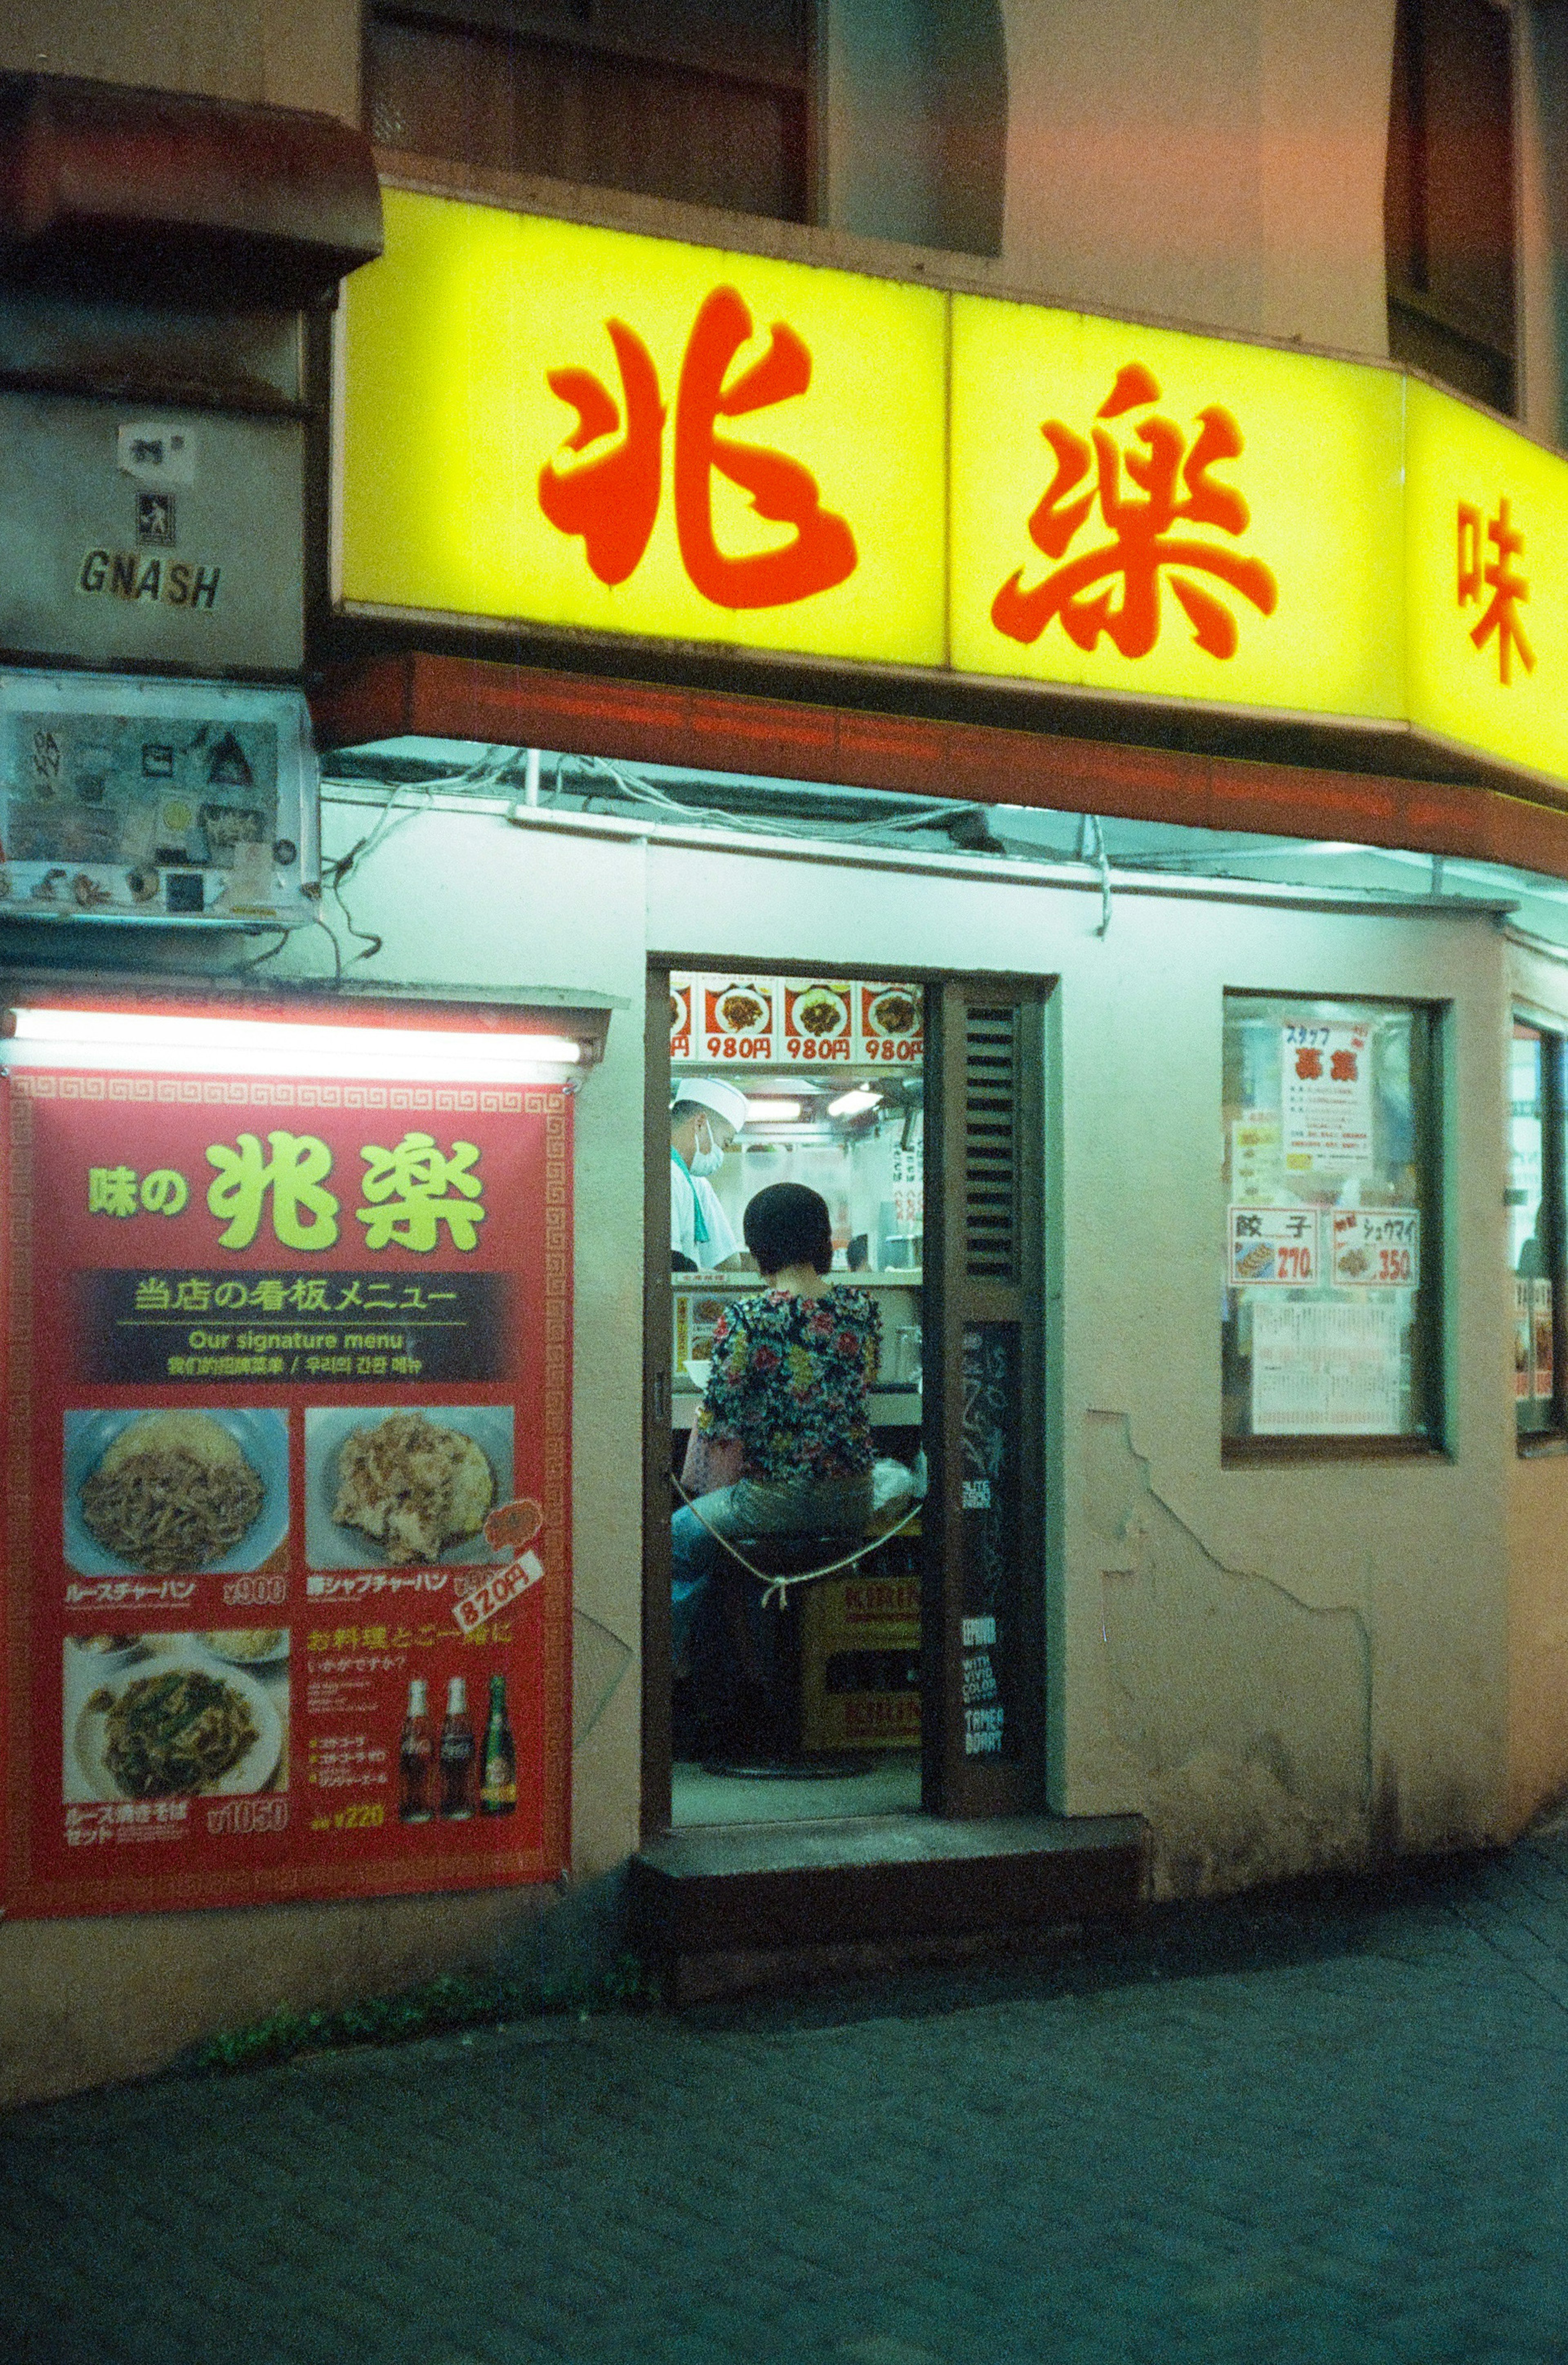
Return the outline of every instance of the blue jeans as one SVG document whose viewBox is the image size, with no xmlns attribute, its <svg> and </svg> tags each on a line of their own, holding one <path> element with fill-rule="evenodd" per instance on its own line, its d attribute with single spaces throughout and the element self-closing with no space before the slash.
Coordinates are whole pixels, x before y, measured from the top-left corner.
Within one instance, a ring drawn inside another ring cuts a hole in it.
<svg viewBox="0 0 1568 2365">
<path fill-rule="evenodd" d="M 722 1561 L 729 1559 L 714 1533 L 735 1538 L 770 1534 L 860 1534 L 871 1508 L 871 1477 L 868 1474 L 849 1479 L 769 1482 L 744 1480 L 698 1497 L 702 1516 L 684 1505 L 672 1517 L 672 1659 L 678 1667 L 684 1660 L 700 1692 L 714 1699 L 728 1696 L 734 1674 L 723 1664 L 716 1629 L 713 1579 Z M 746 1583 L 747 1614 L 761 1642 L 761 1587 L 749 1577 Z"/>
</svg>

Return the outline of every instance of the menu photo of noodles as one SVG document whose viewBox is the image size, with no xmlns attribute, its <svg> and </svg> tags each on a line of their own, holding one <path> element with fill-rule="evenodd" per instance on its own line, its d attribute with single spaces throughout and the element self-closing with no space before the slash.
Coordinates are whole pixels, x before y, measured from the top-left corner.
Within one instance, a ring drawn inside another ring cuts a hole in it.
<svg viewBox="0 0 1568 2365">
<path fill-rule="evenodd" d="M 493 1555 L 484 1531 L 487 1514 L 513 1496 L 513 1409 L 510 1405 L 306 1408 L 306 1541 L 308 1564 L 315 1570 L 487 1564 Z"/>
<path fill-rule="evenodd" d="M 67 1564 L 85 1576 L 252 1572 L 270 1563 L 287 1537 L 289 1512 L 287 1416 L 281 1411 L 225 1408 L 207 1410 L 69 1411 L 64 1414 L 63 1545 Z"/>
<path fill-rule="evenodd" d="M 66 1805 L 124 1801 L 147 1802 L 282 1792 L 287 1788 L 288 1631 L 256 1630 L 68 1638 L 64 1643 L 62 1788 Z M 180 1819 L 162 1815 L 143 1818 L 150 1828 L 167 1830 Z"/>
</svg>

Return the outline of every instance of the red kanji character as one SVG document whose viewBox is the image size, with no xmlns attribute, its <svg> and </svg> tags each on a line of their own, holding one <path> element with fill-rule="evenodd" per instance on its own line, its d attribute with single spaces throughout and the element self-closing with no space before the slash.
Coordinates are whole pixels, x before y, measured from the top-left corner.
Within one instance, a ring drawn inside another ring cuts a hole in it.
<svg viewBox="0 0 1568 2365">
<path fill-rule="evenodd" d="M 653 532 L 660 497 L 662 432 L 666 416 L 655 366 L 645 345 L 626 324 L 611 318 L 605 325 L 618 361 L 624 397 L 625 432 L 618 445 L 564 473 L 550 462 L 541 470 L 537 496 L 545 516 L 564 533 L 582 535 L 590 570 L 608 587 L 625 581 L 639 564 Z M 549 387 L 578 412 L 577 427 L 566 440 L 566 448 L 577 453 L 617 430 L 622 411 L 598 378 L 585 369 L 565 368 L 546 373 Z"/>
<path fill-rule="evenodd" d="M 1047 558 L 1062 559 L 1098 500 L 1114 540 L 1081 554 L 1025 592 L 1019 568 L 995 596 L 991 615 L 999 631 L 1031 644 L 1055 616 L 1076 646 L 1090 652 L 1104 632 L 1125 657 L 1148 655 L 1159 634 L 1159 571 L 1180 567 L 1215 577 L 1269 616 L 1278 603 L 1276 579 L 1262 561 L 1168 532 L 1177 520 L 1238 536 L 1249 521 L 1249 507 L 1238 489 L 1215 482 L 1208 472 L 1215 463 L 1238 457 L 1245 445 L 1234 416 L 1212 404 L 1199 413 L 1200 431 L 1191 448 L 1176 422 L 1156 416 L 1136 429 L 1145 452 L 1121 451 L 1105 425 L 1095 424 L 1091 443 L 1058 420 L 1047 420 L 1040 430 L 1056 457 L 1056 474 L 1027 523 L 1031 538 Z M 1195 644 L 1221 660 L 1235 656 L 1239 633 L 1232 612 L 1204 587 L 1172 570 L 1169 586 L 1192 622 Z M 1143 364 L 1130 363 L 1122 368 L 1096 419 L 1105 422 L 1160 399 L 1160 386 Z M 1122 466 L 1147 498 L 1126 499 L 1120 489 Z M 1068 500 L 1087 476 L 1093 461 L 1097 488 Z M 1088 599 L 1081 596 L 1108 577 L 1107 587 Z M 1113 588 L 1121 580 L 1122 601 L 1113 608 Z"/>
<path fill-rule="evenodd" d="M 770 407 L 808 390 L 812 374 L 810 351 L 786 322 L 772 323 L 767 351 L 726 387 L 726 372 L 753 333 L 752 317 L 735 289 L 721 286 L 705 298 L 688 341 L 677 395 L 673 467 L 676 527 L 682 561 L 696 589 L 716 605 L 734 610 L 787 605 L 843 582 L 858 564 L 854 536 L 845 519 L 823 508 L 816 480 L 803 465 L 767 447 L 741 443 L 717 432 L 717 421 Z M 621 367 L 626 429 L 620 443 L 577 467 L 562 471 L 552 461 L 541 472 L 537 494 L 544 514 L 562 532 L 582 535 L 590 569 L 607 586 L 625 581 L 642 560 L 653 531 L 660 500 L 664 409 L 655 366 L 645 346 L 622 322 L 605 323 Z M 778 549 L 731 558 L 719 550 L 711 521 L 711 477 L 715 470 L 748 493 L 756 515 L 796 528 L 793 539 Z M 566 448 L 579 452 L 620 427 L 622 410 L 592 373 L 572 367 L 547 373 L 547 383 L 579 416 Z"/>
<path fill-rule="evenodd" d="M 1358 1072 L 1358 1059 L 1356 1053 L 1347 1050 L 1338 1050 L 1330 1054 L 1330 1075 L 1332 1080 L 1345 1082 L 1355 1082 Z"/>
<path fill-rule="evenodd" d="M 1319 1079 L 1322 1074 L 1322 1062 L 1321 1052 L 1315 1048 L 1302 1048 L 1297 1051 L 1295 1060 L 1295 1071 L 1298 1078 L 1305 1080 Z"/>
<path fill-rule="evenodd" d="M 715 432 L 717 419 L 744 416 L 804 393 L 811 384 L 812 358 L 801 338 L 783 321 L 770 325 L 768 350 L 725 388 L 726 372 L 753 332 L 752 316 L 735 289 L 721 286 L 705 299 L 689 339 L 677 398 L 674 465 L 676 522 L 683 562 L 696 588 L 716 604 L 730 609 L 751 609 L 791 603 L 845 581 L 858 562 L 854 538 L 845 519 L 823 509 L 817 481 L 801 464 L 765 447 L 742 444 Z M 757 516 L 796 526 L 795 539 L 779 549 L 732 559 L 719 552 L 711 521 L 711 475 L 715 469 L 749 493 Z"/>
<path fill-rule="evenodd" d="M 1483 584 L 1493 590 L 1493 599 L 1469 637 L 1480 651 L 1495 632 L 1497 635 L 1500 685 L 1506 687 L 1511 683 L 1511 655 L 1516 648 L 1527 672 L 1533 672 L 1536 660 L 1518 619 L 1518 603 L 1529 598 L 1529 582 L 1507 564 L 1524 550 L 1524 535 L 1511 524 L 1509 499 L 1499 498 L 1497 517 L 1486 522 L 1485 535 L 1495 550 L 1496 557 L 1482 566 L 1482 512 L 1471 504 L 1459 503 L 1457 516 L 1458 569 L 1458 605 L 1480 604 Z"/>
</svg>

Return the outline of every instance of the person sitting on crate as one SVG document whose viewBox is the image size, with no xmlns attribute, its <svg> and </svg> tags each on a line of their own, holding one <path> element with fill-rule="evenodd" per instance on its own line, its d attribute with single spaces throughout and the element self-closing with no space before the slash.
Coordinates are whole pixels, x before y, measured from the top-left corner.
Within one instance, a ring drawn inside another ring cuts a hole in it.
<svg viewBox="0 0 1568 2365">
<path fill-rule="evenodd" d="M 880 1316 L 872 1295 L 862 1288 L 824 1283 L 833 1254 L 828 1208 L 819 1193 L 788 1182 L 764 1188 L 745 1206 L 742 1229 L 763 1281 L 762 1290 L 729 1302 L 714 1328 L 709 1380 L 691 1438 L 681 1485 L 694 1503 L 677 1509 L 672 1520 L 672 1638 L 675 1664 L 688 1669 L 703 1711 L 720 1717 L 734 1701 L 738 1671 L 727 1664 L 714 1608 L 714 1577 L 728 1558 L 723 1540 L 778 1535 L 858 1538 L 871 1514 L 873 1448 L 868 1395 L 879 1361 Z M 759 1588 L 747 1579 L 754 1613 Z"/>
</svg>

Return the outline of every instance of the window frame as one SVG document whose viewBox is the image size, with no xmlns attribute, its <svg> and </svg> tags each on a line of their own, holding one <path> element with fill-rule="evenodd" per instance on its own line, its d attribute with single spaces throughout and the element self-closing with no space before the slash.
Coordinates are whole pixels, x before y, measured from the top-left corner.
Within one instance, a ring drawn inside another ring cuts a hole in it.
<svg viewBox="0 0 1568 2365">
<path fill-rule="evenodd" d="M 1522 293 L 1520 286 L 1519 101 L 1518 24 L 1511 0 L 1468 0 L 1470 5 L 1500 20 L 1507 51 L 1502 98 L 1506 111 L 1505 171 L 1508 212 L 1506 234 L 1507 343 L 1497 343 L 1464 306 L 1432 286 L 1452 248 L 1434 253 L 1434 180 L 1451 186 L 1455 164 L 1435 171 L 1427 0 L 1398 0 L 1392 50 L 1383 203 L 1385 292 L 1390 359 L 1511 419 L 1519 416 L 1522 384 Z M 1473 382 L 1463 383 L 1443 365 L 1443 348 L 1473 364 Z M 1490 391 L 1478 390 L 1474 376 L 1495 380 Z"/>
<path fill-rule="evenodd" d="M 821 41 L 816 0 L 802 0 L 799 62 L 723 50 L 712 43 L 662 30 L 653 11 L 647 25 L 634 28 L 618 21 L 599 22 L 593 0 L 580 0 L 576 13 L 522 0 L 362 0 L 360 17 L 361 113 L 367 133 L 375 139 L 376 27 L 501 44 L 515 41 L 540 50 L 556 50 L 590 67 L 595 60 L 655 74 L 684 74 L 693 80 L 765 95 L 779 101 L 783 156 L 795 202 L 785 209 L 756 211 L 711 196 L 655 188 L 637 189 L 622 179 L 568 179 L 568 185 L 655 205 L 673 204 L 734 212 L 737 219 L 811 228 L 819 215 Z M 417 157 L 435 174 L 453 173 L 457 185 L 469 186 L 476 174 L 508 181 L 562 178 L 537 162 L 485 163 L 431 148 L 382 151 Z"/>
<path fill-rule="evenodd" d="M 1516 1002 L 1510 1005 L 1510 1027 L 1523 1027 L 1534 1034 L 1540 1044 L 1541 1209 L 1545 1218 L 1545 1260 L 1552 1292 L 1553 1383 L 1549 1422 L 1538 1429 L 1519 1429 L 1517 1424 L 1518 1400 L 1516 1396 L 1516 1454 L 1520 1460 L 1568 1453 L 1568 1375 L 1562 1367 L 1567 1321 L 1563 1296 L 1568 1281 L 1568 1208 L 1564 1202 L 1565 1175 L 1568 1171 L 1568 1147 L 1564 1141 L 1564 1124 L 1568 1117 L 1568 1020 L 1539 1013 Z M 1510 1280 L 1518 1278 L 1510 1261 Z"/>
<path fill-rule="evenodd" d="M 1445 1209 L 1447 1131 L 1444 1106 L 1445 1048 L 1450 1005 L 1444 1001 L 1420 997 L 1248 985 L 1225 987 L 1222 997 L 1222 1037 L 1233 1003 L 1282 1002 L 1406 1012 L 1411 1018 L 1411 1091 L 1414 1158 L 1422 1178 L 1421 1283 L 1415 1295 L 1413 1359 L 1419 1386 L 1423 1426 L 1407 1433 L 1226 1435 L 1224 1429 L 1223 1382 L 1226 1323 L 1221 1318 L 1219 1343 L 1221 1382 L 1220 1458 L 1222 1469 L 1311 1463 L 1452 1460 L 1448 1439 L 1446 1223 Z M 1226 1189 L 1222 1149 L 1222 1202 L 1219 1213 L 1222 1272 L 1226 1271 Z"/>
</svg>

